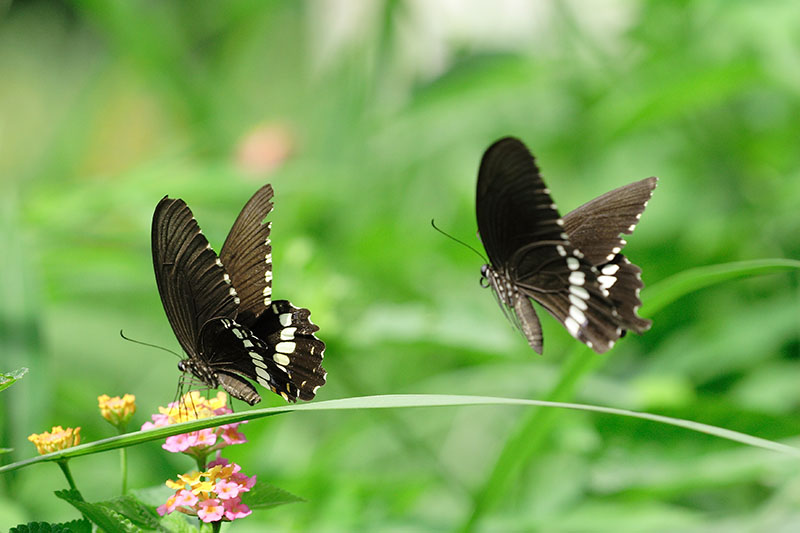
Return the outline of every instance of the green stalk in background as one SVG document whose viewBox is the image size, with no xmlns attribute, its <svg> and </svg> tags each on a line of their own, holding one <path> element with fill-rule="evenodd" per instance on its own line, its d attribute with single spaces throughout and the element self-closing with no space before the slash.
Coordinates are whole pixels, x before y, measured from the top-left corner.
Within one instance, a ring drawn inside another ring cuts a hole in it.
<svg viewBox="0 0 800 533">
<path fill-rule="evenodd" d="M 524 468 L 537 453 L 550 433 L 560 413 L 551 409 L 541 409 L 525 414 L 507 440 L 484 484 L 476 491 L 471 512 L 459 529 L 464 532 L 473 531 L 479 519 L 502 498 Z M 784 259 L 764 259 L 700 267 L 684 271 L 658 283 L 647 289 L 641 312 L 642 316 L 650 316 L 689 293 L 719 283 L 737 278 L 761 275 L 790 270 L 800 269 L 800 261 Z M 576 347 L 553 389 L 546 396 L 547 401 L 560 402 L 572 398 L 579 383 L 606 360 L 581 345 Z"/>
</svg>

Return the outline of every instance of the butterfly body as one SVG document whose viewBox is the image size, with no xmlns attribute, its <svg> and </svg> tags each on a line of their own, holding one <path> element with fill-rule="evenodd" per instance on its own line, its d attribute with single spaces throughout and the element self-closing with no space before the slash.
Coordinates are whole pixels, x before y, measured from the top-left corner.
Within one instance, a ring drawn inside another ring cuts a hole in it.
<svg viewBox="0 0 800 533">
<path fill-rule="evenodd" d="M 657 182 L 657 178 L 649 178 L 621 187 L 583 205 L 562 218 L 545 185 L 533 157 L 523 143 L 514 138 L 504 138 L 493 144 L 485 153 L 480 166 L 476 198 L 476 211 L 479 233 L 490 262 L 481 268 L 483 286 L 491 287 L 506 316 L 522 331 L 532 348 L 542 354 L 543 342 L 540 323 L 530 300 L 535 300 L 562 323 L 571 335 L 599 353 L 607 351 L 628 330 L 642 332 L 650 327 L 650 321 L 638 317 L 639 291 L 643 286 L 639 269 L 620 253 L 625 243 L 619 234 L 632 232 Z"/>
<path fill-rule="evenodd" d="M 213 251 L 184 201 L 164 197 L 155 208 L 152 230 L 153 261 L 159 293 L 169 321 L 187 357 L 179 362 L 179 371 L 192 375 L 210 388 L 223 387 L 230 395 L 253 405 L 262 399 L 249 379 L 268 388 L 288 401 L 310 400 L 324 383 L 326 374 L 321 365 L 325 344 L 313 335 L 319 328 L 309 320 L 309 310 L 295 307 L 286 300 L 272 300 L 271 224 L 262 222 L 272 209 L 272 187 L 267 185 L 258 190 L 245 206 L 231 229 L 219 256 Z"/>
</svg>

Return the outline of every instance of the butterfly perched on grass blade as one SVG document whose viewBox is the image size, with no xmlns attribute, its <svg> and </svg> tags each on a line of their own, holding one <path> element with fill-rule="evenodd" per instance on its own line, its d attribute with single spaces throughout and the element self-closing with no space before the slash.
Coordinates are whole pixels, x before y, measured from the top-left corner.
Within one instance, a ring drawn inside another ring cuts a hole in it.
<svg viewBox="0 0 800 533">
<path fill-rule="evenodd" d="M 562 218 L 551 198 L 532 155 L 520 140 L 505 137 L 487 149 L 481 162 L 477 183 L 476 210 L 479 235 L 490 261 L 482 267 L 482 285 L 491 287 L 505 314 L 521 331 L 537 354 L 543 351 L 541 326 L 530 299 L 535 300 L 564 325 L 571 335 L 599 353 L 607 352 L 628 329 L 640 333 L 649 329 L 651 322 L 635 314 L 641 304 L 639 293 L 643 286 L 640 269 L 620 253 L 626 243 L 619 235 L 632 233 L 657 183 L 657 178 L 651 177 L 613 190 L 579 207 Z"/>
<path fill-rule="evenodd" d="M 272 260 L 270 238 L 271 224 L 263 221 L 271 211 L 273 192 L 271 185 L 265 185 L 254 194 L 239 214 L 218 256 L 212 249 L 185 202 L 165 197 L 156 206 L 152 227 L 152 251 L 157 285 L 167 317 L 180 344 L 188 357 L 180 361 L 179 370 L 190 373 L 210 388 L 222 387 L 232 396 L 253 405 L 262 399 L 249 379 L 268 388 L 288 401 L 310 400 L 325 382 L 326 374 L 321 365 L 325 346 L 314 334 L 319 328 L 309 320 L 309 310 L 295 307 L 288 300 L 272 300 Z"/>
</svg>

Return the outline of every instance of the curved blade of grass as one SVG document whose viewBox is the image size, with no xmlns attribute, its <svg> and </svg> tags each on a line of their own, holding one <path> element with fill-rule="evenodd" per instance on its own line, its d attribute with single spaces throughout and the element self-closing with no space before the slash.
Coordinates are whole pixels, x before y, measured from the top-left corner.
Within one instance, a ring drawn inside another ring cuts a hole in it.
<svg viewBox="0 0 800 533">
<path fill-rule="evenodd" d="M 593 405 L 509 398 L 480 396 L 411 394 L 413 395 L 388 395 L 357 397 L 304 404 L 259 409 L 177 424 L 151 430 L 134 432 L 93 442 L 0 467 L 0 473 L 12 471 L 32 464 L 49 461 L 57 461 L 162 439 L 170 436 L 224 424 L 261 418 L 294 411 L 317 411 L 396 408 L 471 406 L 477 405 L 536 406 L 586 411 L 637 418 L 675 426 L 733 441 L 790 455 L 800 458 L 800 449 L 794 447 L 726 429 L 691 421 L 647 413 Z"/>
<path fill-rule="evenodd" d="M 679 298 L 691 292 L 722 282 L 738 278 L 775 273 L 790 270 L 800 270 L 800 261 L 788 259 L 764 259 L 760 260 L 745 261 L 698 267 L 683 271 L 659 282 L 644 290 L 644 301 L 640 311 L 641 316 L 652 315 Z"/>
<path fill-rule="evenodd" d="M 504 445 L 490 474 L 483 485 L 475 494 L 470 514 L 462 525 L 461 531 L 472 531 L 479 518 L 503 496 L 515 477 L 524 470 L 524 465 L 536 454 L 557 419 L 558 413 L 552 410 L 537 410 L 523 417 Z M 681 272 L 644 289 L 642 306 L 640 314 L 645 317 L 650 316 L 688 293 L 736 278 L 800 269 L 800 261 L 785 259 L 764 259 L 698 267 Z M 573 393 L 579 382 L 596 367 L 605 362 L 605 358 L 599 357 L 583 345 L 578 345 L 563 370 L 560 379 L 545 398 L 550 401 L 565 401 L 573 397 Z"/>
</svg>

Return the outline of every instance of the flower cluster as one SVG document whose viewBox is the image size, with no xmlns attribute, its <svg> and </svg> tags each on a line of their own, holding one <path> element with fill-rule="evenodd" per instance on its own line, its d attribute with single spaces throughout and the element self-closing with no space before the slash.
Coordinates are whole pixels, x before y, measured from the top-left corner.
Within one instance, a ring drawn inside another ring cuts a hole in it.
<svg viewBox="0 0 800 533">
<path fill-rule="evenodd" d="M 233 423 L 168 437 L 162 447 L 168 451 L 176 453 L 184 453 L 193 457 L 202 462 L 208 455 L 230 445 L 247 442 L 246 437 L 237 429 L 241 423 Z M 159 413 L 151 415 L 152 422 L 146 422 L 141 429 L 145 430 L 191 420 L 202 419 L 232 412 L 227 406 L 227 395 L 220 391 L 215 398 L 207 399 L 196 390 L 186 394 L 177 402 L 170 403 L 166 408 L 159 406 Z"/>
<path fill-rule="evenodd" d="M 135 400 L 135 396 L 131 394 L 126 394 L 122 397 L 117 396 L 112 398 L 105 394 L 98 397 L 98 402 L 102 417 L 119 429 L 123 430 L 134 413 L 136 409 Z"/>
<path fill-rule="evenodd" d="M 80 427 L 74 428 L 67 428 L 65 429 L 60 426 L 54 426 L 50 432 L 45 432 L 41 434 L 31 434 L 28 438 L 36 447 L 39 454 L 45 454 L 76 446 L 80 443 Z"/>
<path fill-rule="evenodd" d="M 237 463 L 229 463 L 224 457 L 210 463 L 208 470 L 178 476 L 178 481 L 168 480 L 165 485 L 177 492 L 164 503 L 157 510 L 161 516 L 176 511 L 197 517 L 204 522 L 230 521 L 247 516 L 252 513 L 248 506 L 241 503 L 241 494 L 248 491 L 255 485 L 256 476 L 248 477 L 240 472 L 241 468 Z"/>
</svg>

